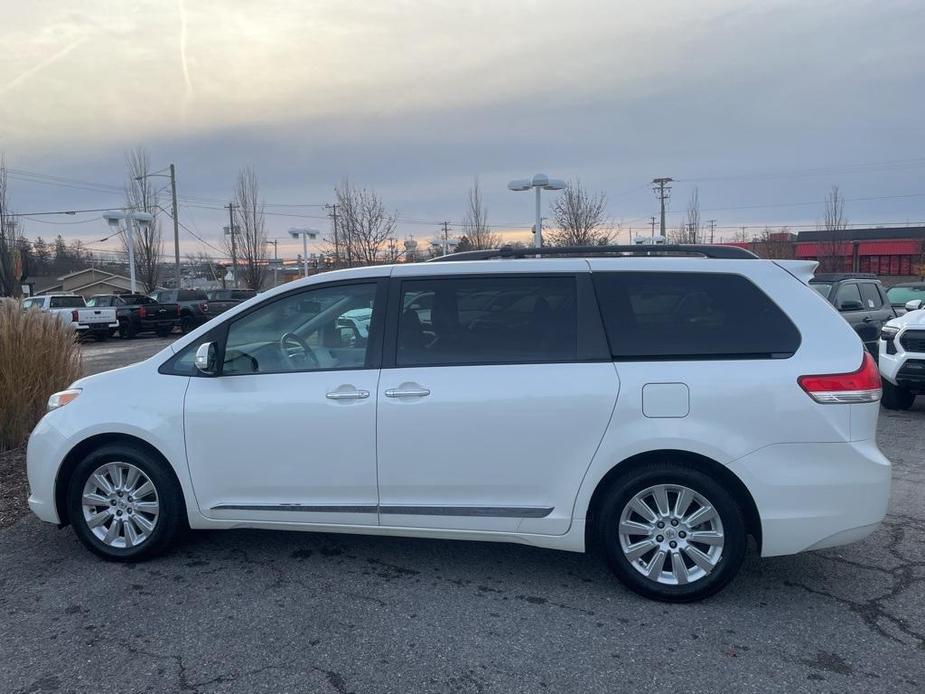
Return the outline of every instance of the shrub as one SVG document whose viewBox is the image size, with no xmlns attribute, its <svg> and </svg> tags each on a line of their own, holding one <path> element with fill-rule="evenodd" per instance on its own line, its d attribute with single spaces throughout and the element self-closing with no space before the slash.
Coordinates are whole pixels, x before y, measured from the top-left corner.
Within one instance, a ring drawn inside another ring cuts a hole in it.
<svg viewBox="0 0 925 694">
<path fill-rule="evenodd" d="M 80 376 L 80 352 L 71 328 L 52 315 L 35 310 L 22 311 L 18 302 L 0 298 L 0 451 L 24 445 L 32 429 L 44 414 L 48 397 L 54 392 L 64 389 Z"/>
</svg>

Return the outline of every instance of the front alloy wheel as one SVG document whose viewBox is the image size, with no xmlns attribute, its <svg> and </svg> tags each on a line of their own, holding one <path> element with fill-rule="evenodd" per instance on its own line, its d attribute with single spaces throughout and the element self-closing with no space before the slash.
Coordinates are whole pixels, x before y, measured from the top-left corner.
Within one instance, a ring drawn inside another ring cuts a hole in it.
<svg viewBox="0 0 925 694">
<path fill-rule="evenodd" d="M 160 509 L 156 487 L 146 475 L 136 466 L 126 462 L 104 463 L 92 473 L 84 485 L 82 501 L 83 516 L 89 529 L 102 543 L 110 547 L 123 548 L 136 547 L 147 541 L 157 526 Z"/>
<path fill-rule="evenodd" d="M 132 561 L 152 557 L 169 546 L 185 522 L 183 495 L 176 477 L 165 460 L 141 446 L 128 443 L 105 444 L 91 452 L 77 464 L 70 476 L 67 489 L 67 517 L 80 541 L 95 554 L 113 561 Z"/>
</svg>

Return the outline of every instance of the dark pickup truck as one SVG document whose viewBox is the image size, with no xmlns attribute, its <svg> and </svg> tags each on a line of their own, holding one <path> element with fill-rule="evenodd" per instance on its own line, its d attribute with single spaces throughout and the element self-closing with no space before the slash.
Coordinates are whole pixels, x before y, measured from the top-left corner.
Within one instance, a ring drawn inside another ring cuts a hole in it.
<svg viewBox="0 0 925 694">
<path fill-rule="evenodd" d="M 116 316 L 119 324 L 118 331 L 121 338 L 130 339 L 143 332 L 153 332 L 162 337 L 167 336 L 179 323 L 179 308 L 176 304 L 159 302 L 147 296 L 136 294 L 103 294 L 94 296 L 86 302 L 89 307 L 111 307 L 116 309 Z"/>
<path fill-rule="evenodd" d="M 878 355 L 878 342 L 882 326 L 896 315 L 885 290 L 876 275 L 868 273 L 824 273 L 815 275 L 809 285 L 815 289 L 835 307 L 858 334 L 865 346 L 876 359 Z"/>
<path fill-rule="evenodd" d="M 236 298 L 232 295 L 227 299 L 212 299 L 204 290 L 184 289 L 167 289 L 153 292 L 150 296 L 159 302 L 177 304 L 179 308 L 180 323 L 181 331 L 185 334 L 244 300 L 243 298 Z M 244 298 L 249 298 L 255 294 L 249 290 L 215 290 L 227 292 L 244 292 L 249 295 Z"/>
<path fill-rule="evenodd" d="M 256 291 L 248 289 L 216 289 L 206 291 L 210 305 L 210 310 L 214 310 L 219 313 L 256 296 Z"/>
</svg>

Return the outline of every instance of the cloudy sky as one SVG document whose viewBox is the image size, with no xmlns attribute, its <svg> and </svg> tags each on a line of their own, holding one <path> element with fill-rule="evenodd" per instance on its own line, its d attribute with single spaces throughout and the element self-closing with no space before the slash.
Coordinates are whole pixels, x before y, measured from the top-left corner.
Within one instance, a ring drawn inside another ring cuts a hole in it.
<svg viewBox="0 0 925 694">
<path fill-rule="evenodd" d="M 826 190 L 840 184 L 851 223 L 925 222 L 925 59 L 925 5 L 919 0 L 759 2 L 692 0 L 662 2 L 498 0 L 158 0 L 0 0 L 0 148 L 10 169 L 12 201 L 19 212 L 119 206 L 126 150 L 140 143 L 149 149 L 155 167 L 176 163 L 183 223 L 214 244 L 220 239 L 221 211 L 241 165 L 255 166 L 268 204 L 270 236 L 283 238 L 289 225 L 327 227 L 321 208 L 304 206 L 332 201 L 333 186 L 344 177 L 376 189 L 401 218 L 400 235 L 430 240 L 444 218 L 459 227 L 467 188 L 478 175 L 488 204 L 489 222 L 516 238 L 532 222 L 530 196 L 505 190 L 507 181 L 541 171 L 607 191 L 610 218 L 639 233 L 658 208 L 647 182 L 658 175 L 675 177 L 669 225 L 676 226 L 696 185 L 705 219 L 715 218 L 723 234 L 743 225 L 811 226 L 820 219 Z M 29 219 L 26 234 L 95 240 L 107 233 L 96 213 Z M 184 254 L 204 247 L 184 230 L 180 240 Z M 35 173 L 70 179 L 53 186 Z"/>
</svg>

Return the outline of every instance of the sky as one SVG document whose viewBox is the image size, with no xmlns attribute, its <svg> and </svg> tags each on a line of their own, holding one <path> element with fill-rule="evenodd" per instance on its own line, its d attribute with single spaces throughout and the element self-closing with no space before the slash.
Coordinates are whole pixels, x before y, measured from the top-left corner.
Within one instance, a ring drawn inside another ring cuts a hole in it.
<svg viewBox="0 0 925 694">
<path fill-rule="evenodd" d="M 610 1 L 278 0 L 0 0 L 0 148 L 10 172 L 10 201 L 18 212 L 119 207 L 128 149 L 146 146 L 155 168 L 177 165 L 182 254 L 213 250 L 192 235 L 218 247 L 235 176 L 245 164 L 255 167 L 267 205 L 269 238 L 280 238 L 279 253 L 293 257 L 302 249 L 285 232 L 293 225 L 330 229 L 323 207 L 342 178 L 375 189 L 400 218 L 398 237 L 431 240 L 444 219 L 459 233 L 467 189 L 478 176 L 488 208 L 488 221 L 511 240 L 526 240 L 533 213 L 532 196 L 507 190 L 507 181 L 541 172 L 607 193 L 609 220 L 623 229 L 620 241 L 644 232 L 659 207 L 648 182 L 663 175 L 674 178 L 667 225 L 676 228 L 696 187 L 704 219 L 715 219 L 722 239 L 743 226 L 784 225 L 810 229 L 822 219 L 825 194 L 839 184 L 851 224 L 925 222 L 925 43 L 923 2 L 663 0 L 657 3 Z M 28 217 L 25 235 L 77 239 L 97 249 L 118 248 L 98 212 L 77 215 Z M 172 236 L 165 227 L 166 251 L 172 255 Z"/>
</svg>

